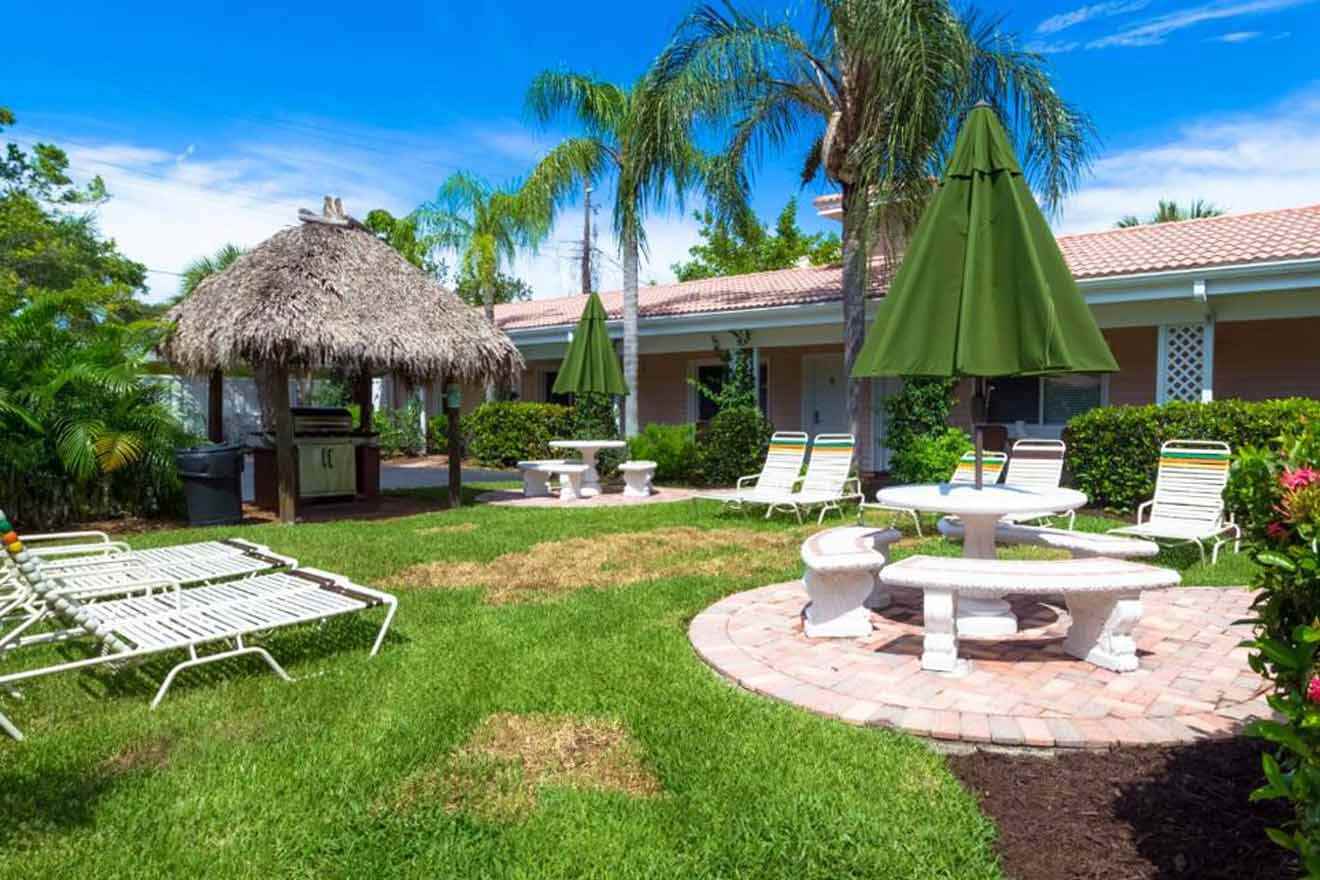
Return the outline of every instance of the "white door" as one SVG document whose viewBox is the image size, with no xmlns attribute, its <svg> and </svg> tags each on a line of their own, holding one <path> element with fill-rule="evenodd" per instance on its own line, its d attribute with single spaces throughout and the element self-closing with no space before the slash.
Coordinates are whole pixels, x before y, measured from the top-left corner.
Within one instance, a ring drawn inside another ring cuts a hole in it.
<svg viewBox="0 0 1320 880">
<path fill-rule="evenodd" d="M 804 408 L 803 419 L 806 431 L 812 435 L 823 433 L 847 433 L 849 429 L 846 404 L 846 384 L 844 377 L 842 354 L 806 355 L 803 360 L 804 372 Z"/>
</svg>

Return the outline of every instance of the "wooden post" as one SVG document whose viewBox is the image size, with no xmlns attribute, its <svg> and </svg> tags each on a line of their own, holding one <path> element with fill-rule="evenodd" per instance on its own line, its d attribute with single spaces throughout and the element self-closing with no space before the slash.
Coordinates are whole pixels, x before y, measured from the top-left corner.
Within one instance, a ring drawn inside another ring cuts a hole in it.
<svg viewBox="0 0 1320 880">
<path fill-rule="evenodd" d="M 449 392 L 450 386 L 458 384 L 454 378 L 446 378 L 444 386 L 444 401 L 447 418 L 448 458 L 448 482 L 449 508 L 454 509 L 461 507 L 462 501 L 461 492 L 462 484 L 461 469 L 462 448 L 460 426 L 460 406 L 451 406 L 452 401 Z"/>
<path fill-rule="evenodd" d="M 214 443 L 223 443 L 224 439 L 223 412 L 223 370 L 216 369 L 210 374 L 208 392 L 208 439 Z"/>
<path fill-rule="evenodd" d="M 360 409 L 360 430 L 365 433 L 372 432 L 373 413 L 372 377 L 369 371 L 364 370 L 358 378 L 355 396 Z"/>
<path fill-rule="evenodd" d="M 296 518 L 297 492 L 297 479 L 292 417 L 289 394 L 289 371 L 286 364 L 273 364 L 271 371 L 271 400 L 274 411 L 279 516 L 281 521 L 288 524 L 294 523 Z"/>
</svg>

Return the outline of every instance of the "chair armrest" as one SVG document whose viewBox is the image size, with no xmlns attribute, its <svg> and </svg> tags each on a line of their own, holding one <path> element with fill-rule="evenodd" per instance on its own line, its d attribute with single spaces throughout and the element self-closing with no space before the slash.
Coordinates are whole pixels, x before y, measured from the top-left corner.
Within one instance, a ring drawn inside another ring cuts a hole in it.
<svg viewBox="0 0 1320 880">
<path fill-rule="evenodd" d="M 859 477 L 849 477 L 844 483 L 844 492 L 845 496 L 855 496 L 864 500 L 865 497 L 863 493 Z M 849 493 L 849 487 L 852 487 L 853 491 Z"/>
<path fill-rule="evenodd" d="M 750 481 L 758 480 L 760 475 L 751 475 L 739 477 L 736 483 L 736 488 L 740 490 L 743 488 L 744 484 Z"/>
<path fill-rule="evenodd" d="M 1153 499 L 1143 502 L 1137 509 L 1137 518 L 1136 523 L 1139 525 L 1143 523 L 1144 519 L 1149 517 L 1149 514 L 1143 519 L 1143 511 L 1149 511 L 1153 505 Z"/>
<path fill-rule="evenodd" d="M 116 555 L 129 552 L 131 548 L 125 542 L 108 542 L 92 544 L 73 544 L 44 547 L 32 548 L 30 552 L 42 559 L 52 559 L 68 556 L 83 556 L 89 563 L 100 561 Z M 60 564 L 65 565 L 72 564 L 78 560 L 68 560 Z"/>
<path fill-rule="evenodd" d="M 51 541 L 68 541 L 78 539 L 94 539 L 83 543 L 94 543 L 107 544 L 111 542 L 107 533 L 100 531 L 72 531 L 67 532 L 28 534 L 20 536 L 23 543 L 29 546 L 36 543 Z"/>
</svg>

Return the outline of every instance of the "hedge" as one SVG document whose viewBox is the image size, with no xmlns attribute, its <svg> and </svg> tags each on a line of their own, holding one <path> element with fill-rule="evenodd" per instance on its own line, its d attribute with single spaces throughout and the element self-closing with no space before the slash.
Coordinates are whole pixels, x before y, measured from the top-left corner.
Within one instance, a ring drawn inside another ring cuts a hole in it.
<svg viewBox="0 0 1320 880">
<path fill-rule="evenodd" d="M 711 420 L 699 443 L 698 458 L 701 479 L 707 484 L 722 486 L 734 485 L 739 477 L 759 473 L 764 462 L 773 428 L 757 409 L 750 407 L 732 407 L 718 412 Z"/>
<path fill-rule="evenodd" d="M 699 469 L 695 424 L 662 424 L 652 423 L 646 425 L 639 434 L 628 440 L 629 457 L 634 460 L 654 460 L 657 466 L 654 478 L 657 482 L 674 483 L 689 483 L 694 481 Z"/>
<path fill-rule="evenodd" d="M 480 464 L 489 467 L 511 467 L 521 460 L 554 458 L 556 454 L 548 447 L 549 440 L 569 437 L 574 426 L 570 408 L 554 404 L 513 401 L 483 403 L 462 419 L 462 428 L 468 454 Z"/>
<path fill-rule="evenodd" d="M 1101 407 L 1071 419 L 1066 426 L 1064 440 L 1068 444 L 1067 459 L 1073 485 L 1088 496 L 1093 506 L 1129 512 L 1153 495 L 1160 444 L 1175 439 L 1224 441 L 1234 450 L 1267 446 L 1287 429 L 1295 429 L 1305 420 L 1320 421 L 1320 401 L 1300 397 L 1253 402 L 1232 399 L 1203 403 L 1169 403 L 1161 405 Z"/>
</svg>

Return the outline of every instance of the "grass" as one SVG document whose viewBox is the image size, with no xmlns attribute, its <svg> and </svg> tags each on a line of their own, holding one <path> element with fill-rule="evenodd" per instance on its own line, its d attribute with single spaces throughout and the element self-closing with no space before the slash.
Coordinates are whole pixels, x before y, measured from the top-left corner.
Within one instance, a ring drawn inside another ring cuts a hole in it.
<svg viewBox="0 0 1320 880">
<path fill-rule="evenodd" d="M 881 730 L 854 728 L 731 688 L 695 658 L 684 632 L 689 619 L 721 595 L 800 575 L 799 543 L 810 528 L 731 516 L 682 504 L 571 510 L 477 506 L 387 521 L 154 532 L 133 540 L 151 546 L 236 534 L 366 584 L 403 583 L 395 631 L 376 660 L 365 657 L 377 620 L 344 621 L 271 636 L 264 641 L 299 681 L 285 685 L 248 660 L 186 673 L 157 713 L 145 706 L 167 663 L 118 674 L 65 675 L 37 681 L 3 707 L 30 736 L 24 744 L 0 743 L 0 876 L 163 877 L 587 877 L 996 878 L 992 827 L 938 757 L 915 739 Z M 1232 556 L 1213 569 L 1188 568 L 1189 583 L 1245 582 L 1249 564 Z M 898 552 L 959 552 L 955 544 L 931 538 L 905 540 Z M 6 663 L 40 663 L 36 653 Z"/>
</svg>

